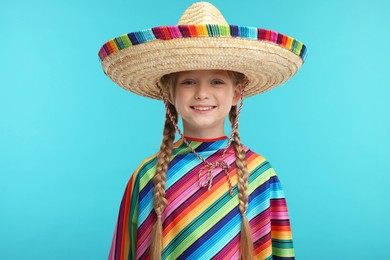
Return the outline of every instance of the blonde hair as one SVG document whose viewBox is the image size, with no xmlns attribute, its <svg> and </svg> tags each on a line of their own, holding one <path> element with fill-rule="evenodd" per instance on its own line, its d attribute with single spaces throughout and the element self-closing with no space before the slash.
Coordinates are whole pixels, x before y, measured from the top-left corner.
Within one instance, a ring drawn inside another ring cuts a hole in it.
<svg viewBox="0 0 390 260">
<path fill-rule="evenodd" d="M 241 259 L 244 260 L 253 259 L 253 245 L 252 236 L 249 223 L 247 218 L 246 213 L 248 206 L 248 181 L 249 175 L 247 166 L 246 161 L 246 154 L 241 144 L 238 129 L 234 133 L 232 143 L 236 154 L 236 158 L 235 163 L 237 167 L 238 177 L 238 183 L 237 185 L 239 193 L 239 209 L 241 213 L 242 217 L 241 233 L 240 244 L 240 251 Z M 233 126 L 237 120 L 237 106 L 233 106 L 229 114 L 229 119 L 233 128 Z"/>
<path fill-rule="evenodd" d="M 170 103 L 166 101 L 167 105 L 166 118 L 163 133 L 163 138 L 158 157 L 156 172 L 153 180 L 154 184 L 154 209 L 157 216 L 157 220 L 153 227 L 152 238 L 150 249 L 150 254 L 151 260 L 160 260 L 162 249 L 162 225 L 161 216 L 166 206 L 167 202 L 165 197 L 166 175 L 170 161 L 175 133 L 175 125 L 178 121 L 178 115 L 174 106 Z M 235 162 L 237 166 L 238 177 L 239 207 L 242 217 L 241 235 L 240 244 L 240 259 L 245 260 L 249 260 L 253 259 L 253 245 L 252 236 L 249 223 L 246 216 L 246 212 L 248 205 L 248 171 L 246 163 L 246 154 L 241 144 L 238 129 L 233 133 L 233 139 L 232 143 L 236 154 L 236 158 Z M 169 92 L 175 84 L 177 77 L 177 73 L 163 76 L 160 81 L 160 85 L 162 88 L 162 94 L 165 90 L 164 96 L 172 94 Z M 235 85 L 241 84 L 242 89 L 246 86 L 247 82 L 246 76 L 237 72 L 228 71 L 229 76 L 231 77 Z M 232 130 L 237 122 L 238 118 L 237 106 L 232 106 L 229 115 L 229 119 L 232 125 Z M 169 117 L 169 112 L 174 120 L 174 124 Z"/>
</svg>

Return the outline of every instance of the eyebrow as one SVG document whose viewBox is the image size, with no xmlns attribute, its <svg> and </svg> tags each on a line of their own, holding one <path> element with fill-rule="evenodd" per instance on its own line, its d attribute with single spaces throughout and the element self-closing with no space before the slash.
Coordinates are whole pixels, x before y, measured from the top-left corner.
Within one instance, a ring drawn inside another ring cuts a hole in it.
<svg viewBox="0 0 390 260">
<path fill-rule="evenodd" d="M 183 72 L 183 74 L 178 75 L 178 78 L 185 77 L 197 77 L 197 75 L 193 73 L 189 72 Z M 229 75 L 227 75 L 222 72 L 218 72 L 208 75 L 212 77 L 218 76 L 225 77 L 229 77 Z"/>
</svg>

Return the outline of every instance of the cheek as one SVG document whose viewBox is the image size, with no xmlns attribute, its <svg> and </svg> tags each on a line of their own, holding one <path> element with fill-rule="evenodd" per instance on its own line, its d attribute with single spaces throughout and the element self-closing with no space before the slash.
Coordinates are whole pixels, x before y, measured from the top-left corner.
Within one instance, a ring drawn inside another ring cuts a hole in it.
<svg viewBox="0 0 390 260">
<path fill-rule="evenodd" d="M 174 94 L 173 103 L 175 106 L 180 108 L 180 106 L 184 106 L 185 104 L 189 102 L 189 95 L 186 91 L 180 90 L 176 90 Z"/>
<path fill-rule="evenodd" d="M 233 102 L 234 98 L 234 94 L 233 90 L 227 90 L 223 93 L 221 93 L 219 94 L 219 98 L 224 104 L 228 105 L 231 105 Z"/>
</svg>

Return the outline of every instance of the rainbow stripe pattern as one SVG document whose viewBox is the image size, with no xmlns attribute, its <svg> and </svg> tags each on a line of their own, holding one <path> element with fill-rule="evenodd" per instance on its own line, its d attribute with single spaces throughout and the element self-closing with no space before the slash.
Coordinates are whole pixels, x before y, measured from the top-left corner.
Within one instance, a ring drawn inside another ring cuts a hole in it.
<svg viewBox="0 0 390 260">
<path fill-rule="evenodd" d="M 300 57 L 304 60 L 306 56 L 306 46 L 301 42 L 293 38 L 274 31 L 253 27 L 247 27 L 231 25 L 205 24 L 199 24 L 197 25 L 162 26 L 127 34 L 117 37 L 109 41 L 102 46 L 98 54 L 101 62 L 110 54 L 111 54 L 132 46 L 155 40 L 169 40 L 179 38 L 204 37 L 237 37 L 260 41 L 267 41 L 288 49 Z"/>
<path fill-rule="evenodd" d="M 229 188 L 224 172 L 216 172 L 211 190 L 199 187 L 198 183 L 197 174 L 202 164 L 181 140 L 175 143 L 167 175 L 166 190 L 166 197 L 169 203 L 162 216 L 163 228 L 163 244 L 162 259 L 239 259 L 239 249 L 241 218 L 241 214 L 238 207 L 237 170 L 234 162 L 235 158 L 233 147 L 229 147 L 224 161 L 230 165 L 229 172 L 234 189 L 234 196 L 229 195 Z M 289 218 L 284 194 L 279 181 L 270 163 L 261 156 L 245 147 L 249 172 L 249 203 L 247 215 L 251 228 L 256 259 L 294 259 L 294 252 Z M 156 215 L 153 208 L 153 179 L 157 160 L 155 155 L 143 161 L 129 180 L 122 200 L 109 256 L 109 260 L 140 259 L 149 259 L 149 250 L 152 228 L 156 220 Z M 190 145 L 203 157 L 212 162 L 219 159 L 228 141 L 225 137 L 211 141 L 191 140 Z"/>
</svg>

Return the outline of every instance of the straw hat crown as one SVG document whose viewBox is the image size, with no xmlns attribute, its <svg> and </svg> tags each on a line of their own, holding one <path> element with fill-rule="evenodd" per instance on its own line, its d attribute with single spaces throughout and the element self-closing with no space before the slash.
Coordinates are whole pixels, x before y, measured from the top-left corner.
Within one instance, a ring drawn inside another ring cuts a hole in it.
<svg viewBox="0 0 390 260">
<path fill-rule="evenodd" d="M 207 2 L 198 2 L 189 7 L 183 14 L 179 20 L 178 25 L 183 25 L 206 24 L 219 24 L 228 25 L 225 19 L 221 13 L 216 7 L 211 4 Z"/>
</svg>

